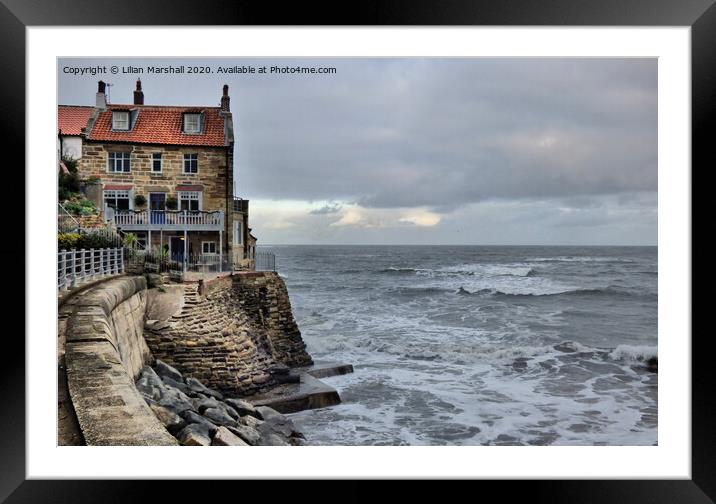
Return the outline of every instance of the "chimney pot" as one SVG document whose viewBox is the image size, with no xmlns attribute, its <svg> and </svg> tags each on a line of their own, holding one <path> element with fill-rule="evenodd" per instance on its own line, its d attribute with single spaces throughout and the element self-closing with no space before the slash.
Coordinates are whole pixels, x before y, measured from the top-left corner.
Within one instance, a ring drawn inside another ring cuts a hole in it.
<svg viewBox="0 0 716 504">
<path fill-rule="evenodd" d="M 223 87 L 223 93 L 221 99 L 221 111 L 228 112 L 230 111 L 230 98 L 228 94 L 228 86 L 226 83 Z"/>
<path fill-rule="evenodd" d="M 136 85 L 136 89 L 134 92 L 134 102 L 132 102 L 136 105 L 143 105 L 144 103 L 144 95 L 142 90 L 141 81 L 140 79 L 137 79 Z"/>
<path fill-rule="evenodd" d="M 101 110 L 105 110 L 107 105 L 105 91 L 106 87 L 106 83 L 101 80 L 98 83 L 98 91 L 96 95 L 96 108 Z"/>
</svg>

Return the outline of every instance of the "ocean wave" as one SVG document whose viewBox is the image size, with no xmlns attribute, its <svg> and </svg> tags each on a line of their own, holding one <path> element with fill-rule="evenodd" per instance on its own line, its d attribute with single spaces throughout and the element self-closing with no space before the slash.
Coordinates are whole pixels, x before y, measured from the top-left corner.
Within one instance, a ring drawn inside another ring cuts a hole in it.
<svg viewBox="0 0 716 504">
<path fill-rule="evenodd" d="M 472 263 L 450 266 L 446 266 L 434 269 L 424 268 L 402 267 L 390 267 L 378 270 L 377 273 L 399 275 L 412 275 L 433 276 L 437 277 L 446 276 L 509 276 L 526 277 L 536 275 L 536 270 L 531 266 L 523 263 L 505 264 L 492 264 Z"/>
<path fill-rule="evenodd" d="M 474 291 L 467 290 L 464 286 L 460 286 L 456 293 L 463 295 L 487 295 L 499 297 L 533 297 L 567 295 L 598 296 L 631 296 L 652 297 L 656 295 L 645 293 L 636 293 L 612 286 L 604 288 L 588 288 L 568 287 L 547 284 L 545 285 L 538 285 L 510 286 L 506 289 L 491 287 L 482 288 Z"/>
<path fill-rule="evenodd" d="M 658 351 L 656 346 L 638 345 L 619 345 L 609 354 L 612 359 L 623 361 L 631 361 L 642 362 L 658 358 Z"/>
<path fill-rule="evenodd" d="M 553 257 L 536 257 L 527 259 L 528 262 L 599 262 L 610 263 L 608 262 L 625 263 L 633 263 L 634 260 L 616 257 L 594 256 L 555 256 Z"/>
</svg>

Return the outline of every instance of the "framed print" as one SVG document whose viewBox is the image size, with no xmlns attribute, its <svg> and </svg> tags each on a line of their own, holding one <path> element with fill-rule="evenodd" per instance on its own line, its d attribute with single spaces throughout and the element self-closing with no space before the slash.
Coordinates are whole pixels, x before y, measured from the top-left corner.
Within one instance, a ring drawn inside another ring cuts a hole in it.
<svg viewBox="0 0 716 504">
<path fill-rule="evenodd" d="M 27 502 L 47 493 L 92 499 L 129 496 L 139 491 L 134 482 L 81 482 L 68 480 L 194 479 L 411 479 L 528 480 L 508 489 L 549 502 L 713 502 L 714 494 L 713 381 L 708 374 L 709 337 L 692 329 L 692 165 L 712 160 L 708 137 L 714 110 L 716 8 L 711 2 L 601 3 L 452 2 L 439 8 L 427 2 L 355 11 L 354 19 L 326 16 L 318 26 L 310 11 L 278 11 L 250 5 L 129 3 L 82 2 L 64 6 L 6 1 L 2 7 L 7 145 L 24 144 L 25 183 L 27 323 L 24 367 L 11 361 L 2 372 L 6 400 L 0 496 L 10 502 Z M 353 495 L 368 495 L 361 483 L 353 481 Z M 54 164 L 56 183 L 48 184 L 47 166 Z"/>
</svg>

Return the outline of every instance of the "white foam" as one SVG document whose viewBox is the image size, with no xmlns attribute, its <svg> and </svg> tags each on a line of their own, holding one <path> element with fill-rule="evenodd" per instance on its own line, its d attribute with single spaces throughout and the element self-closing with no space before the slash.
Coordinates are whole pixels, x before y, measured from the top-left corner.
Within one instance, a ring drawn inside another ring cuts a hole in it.
<svg viewBox="0 0 716 504">
<path fill-rule="evenodd" d="M 644 361 L 658 357 L 657 347 L 644 345 L 637 346 L 631 345 L 619 345 L 609 354 L 611 358 L 615 360 L 632 361 Z"/>
</svg>

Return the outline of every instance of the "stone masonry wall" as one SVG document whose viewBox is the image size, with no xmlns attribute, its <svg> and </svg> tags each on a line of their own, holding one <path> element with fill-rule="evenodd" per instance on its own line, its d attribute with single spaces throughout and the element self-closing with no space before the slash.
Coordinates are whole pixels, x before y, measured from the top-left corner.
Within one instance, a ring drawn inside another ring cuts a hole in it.
<svg viewBox="0 0 716 504">
<path fill-rule="evenodd" d="M 145 334 L 146 341 L 155 356 L 175 367 L 187 376 L 196 378 L 209 386 L 230 395 L 247 395 L 255 393 L 276 384 L 268 370 L 281 364 L 292 366 L 311 364 L 311 360 L 292 315 L 288 294 L 281 278 L 274 272 L 251 272 L 232 275 L 200 286 L 185 284 L 184 307 L 167 320 L 148 325 Z"/>
<path fill-rule="evenodd" d="M 163 192 L 170 196 L 177 197 L 177 185 L 203 185 L 203 194 L 202 209 L 206 211 L 227 211 L 226 205 L 227 191 L 226 183 L 228 175 L 228 191 L 229 199 L 233 194 L 233 171 L 231 157 L 227 166 L 226 148 L 219 147 L 117 144 L 85 141 L 83 145 L 83 155 L 78 164 L 78 170 L 83 179 L 95 177 L 101 180 L 102 187 L 108 184 L 133 184 L 131 199 L 138 194 L 142 194 L 149 200 L 148 192 Z M 130 152 L 130 163 L 131 171 L 127 173 L 116 173 L 107 171 L 108 152 Z M 198 174 L 183 174 L 183 155 L 198 153 Z M 226 217 L 228 224 L 225 233 L 225 244 L 233 244 L 233 213 L 230 207 Z M 151 167 L 153 153 L 162 153 L 162 173 L 152 173 Z"/>
<path fill-rule="evenodd" d="M 142 277 L 121 277 L 100 284 L 78 295 L 73 299 L 65 330 L 65 354 L 67 385 L 84 441 L 89 445 L 176 445 L 176 441 L 158 420 L 136 389 L 134 381 L 143 365 L 151 360 L 152 356 L 142 336 L 146 301 L 146 280 Z"/>
</svg>

